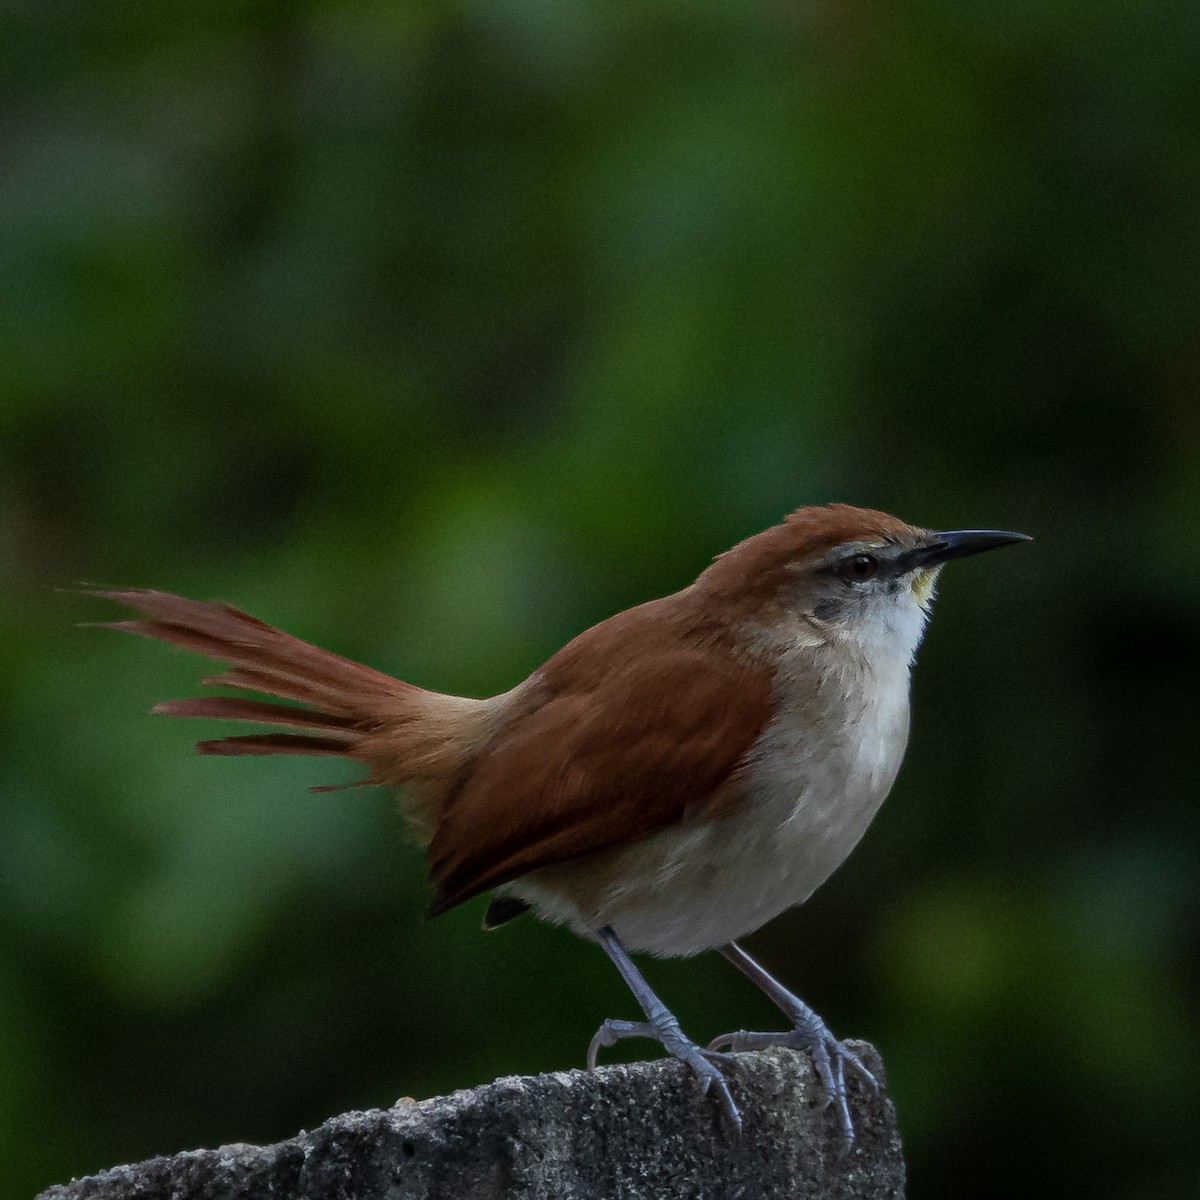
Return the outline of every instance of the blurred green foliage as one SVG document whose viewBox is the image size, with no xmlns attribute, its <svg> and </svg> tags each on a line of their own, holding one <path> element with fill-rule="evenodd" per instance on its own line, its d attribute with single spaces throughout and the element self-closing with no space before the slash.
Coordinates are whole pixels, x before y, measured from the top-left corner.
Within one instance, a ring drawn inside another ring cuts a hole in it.
<svg viewBox="0 0 1200 1200">
<path fill-rule="evenodd" d="M 383 793 L 308 794 L 331 774 L 312 762 L 194 760 L 186 727 L 144 719 L 150 703 L 194 690 L 195 661 L 74 624 L 111 615 L 60 587 L 85 579 L 223 597 L 295 632 L 430 687 L 480 694 L 507 688 L 571 635 L 614 610 L 685 584 L 714 553 L 800 504 L 843 498 L 931 525 L 1027 528 L 1035 546 L 951 567 L 915 682 L 914 740 L 896 792 L 856 856 L 812 901 L 749 942 L 843 1034 L 874 1039 L 888 1061 L 916 1197 L 1102 1195 L 1127 1200 L 1195 1196 L 1200 1105 L 1195 672 L 1200 594 L 1200 10 L 1194 3 L 1046 2 L 550 3 L 546 0 L 185 0 L 176 4 L 11 0 L 0 8 L 3 173 L 0 177 L 0 715 L 0 1175 L 10 1196 L 115 1163 L 203 1144 L 280 1139 L 337 1111 L 578 1063 L 599 1020 L 632 1012 L 620 981 L 595 949 L 528 920 L 483 937 L 478 903 L 426 924 L 424 870 Z M 646 968 L 695 1037 L 771 1020 L 767 1005 L 715 956 Z"/>
</svg>

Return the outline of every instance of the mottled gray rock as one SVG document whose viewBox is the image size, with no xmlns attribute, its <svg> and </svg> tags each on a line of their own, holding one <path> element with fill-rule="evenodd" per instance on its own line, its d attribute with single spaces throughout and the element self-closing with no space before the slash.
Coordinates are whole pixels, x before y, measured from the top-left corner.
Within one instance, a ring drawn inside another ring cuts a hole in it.
<svg viewBox="0 0 1200 1200">
<path fill-rule="evenodd" d="M 858 1135 L 853 1152 L 842 1154 L 834 1112 L 824 1107 L 807 1056 L 777 1050 L 741 1056 L 748 1074 L 732 1088 L 745 1117 L 745 1137 L 734 1141 L 714 1102 L 701 1096 L 695 1080 L 681 1064 L 667 1060 L 497 1080 L 489 1085 L 419 1102 L 405 1098 L 387 1111 L 354 1112 L 335 1117 L 315 1130 L 271 1146 L 232 1145 L 149 1160 L 47 1189 L 38 1200 L 395 1200 L 527 1200 L 712 1198 L 719 1200 L 800 1197 L 828 1200 L 902 1198 L 904 1173 L 894 1109 L 883 1093 L 875 1093 L 856 1077 L 851 1081 L 851 1106 Z M 852 1044 L 882 1079 L 882 1066 L 872 1046 Z"/>
</svg>

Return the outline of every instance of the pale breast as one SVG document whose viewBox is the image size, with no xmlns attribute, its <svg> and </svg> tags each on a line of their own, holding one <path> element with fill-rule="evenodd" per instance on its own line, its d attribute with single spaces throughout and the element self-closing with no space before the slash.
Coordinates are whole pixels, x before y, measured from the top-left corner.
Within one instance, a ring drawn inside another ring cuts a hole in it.
<svg viewBox="0 0 1200 1200">
<path fill-rule="evenodd" d="M 901 764 L 908 736 L 910 666 L 924 620 L 911 613 L 892 611 L 910 623 L 898 637 L 896 626 L 859 629 L 872 644 L 800 641 L 780 661 L 776 676 L 777 715 L 751 749 L 742 773 L 746 796 L 735 814 L 713 821 L 681 823 L 637 842 L 516 881 L 509 889 L 532 904 L 544 918 L 569 924 L 583 935 L 610 924 L 629 948 L 664 955 L 687 955 L 719 946 L 753 931 L 786 909 L 804 901 L 848 857 L 889 792 Z"/>
<path fill-rule="evenodd" d="M 908 729 L 908 666 L 888 687 L 863 688 L 859 682 L 830 674 L 823 683 L 827 694 L 784 697 L 780 712 L 750 753 L 744 802 L 735 814 L 718 820 L 679 825 L 613 851 L 513 883 L 510 890 L 533 904 L 544 918 L 570 924 L 583 934 L 611 924 L 629 948 L 664 955 L 687 955 L 718 946 L 749 933 L 788 908 L 801 903 L 836 869 L 858 842 L 893 783 L 903 755 Z M 836 736 L 818 735 L 813 728 L 813 699 L 837 708 Z"/>
</svg>

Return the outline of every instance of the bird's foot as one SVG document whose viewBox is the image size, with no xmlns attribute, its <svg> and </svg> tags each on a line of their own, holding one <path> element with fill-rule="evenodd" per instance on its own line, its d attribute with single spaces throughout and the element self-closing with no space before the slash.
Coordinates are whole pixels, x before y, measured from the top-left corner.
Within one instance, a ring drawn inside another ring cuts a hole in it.
<svg viewBox="0 0 1200 1200">
<path fill-rule="evenodd" d="M 658 1041 L 669 1054 L 690 1067 L 700 1079 L 702 1093 L 706 1095 L 715 1090 L 719 1104 L 739 1137 L 742 1131 L 742 1117 L 730 1091 L 724 1072 L 729 1069 L 744 1078 L 746 1069 L 730 1054 L 700 1047 L 684 1035 L 677 1019 L 664 1009 L 655 1019 L 639 1022 L 609 1019 L 602 1024 L 590 1043 L 587 1059 L 589 1071 L 595 1069 L 599 1049 L 613 1046 L 626 1038 L 643 1037 Z"/>
<path fill-rule="evenodd" d="M 739 1031 L 718 1036 L 709 1044 L 708 1052 L 723 1050 L 729 1052 L 752 1051 L 772 1047 L 785 1047 L 810 1053 L 818 1079 L 826 1095 L 826 1107 L 836 1106 L 842 1130 L 844 1146 L 847 1151 L 854 1143 L 855 1133 L 849 1109 L 845 1074 L 847 1066 L 853 1068 L 873 1090 L 879 1087 L 876 1077 L 857 1054 L 837 1039 L 815 1012 L 804 1006 L 795 1015 L 795 1024 L 793 1030 L 780 1032 L 759 1032 Z"/>
</svg>

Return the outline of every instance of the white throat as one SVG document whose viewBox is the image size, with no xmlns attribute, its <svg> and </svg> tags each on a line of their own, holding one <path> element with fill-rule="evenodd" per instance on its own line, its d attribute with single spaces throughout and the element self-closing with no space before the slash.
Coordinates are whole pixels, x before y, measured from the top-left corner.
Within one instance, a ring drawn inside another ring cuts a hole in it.
<svg viewBox="0 0 1200 1200">
<path fill-rule="evenodd" d="M 873 597 L 859 618 L 843 623 L 836 632 L 836 640 L 860 653 L 866 667 L 882 681 L 902 672 L 906 677 L 922 639 L 929 614 L 928 607 L 920 602 L 910 587 L 903 586 L 893 592 L 883 593 Z"/>
</svg>

